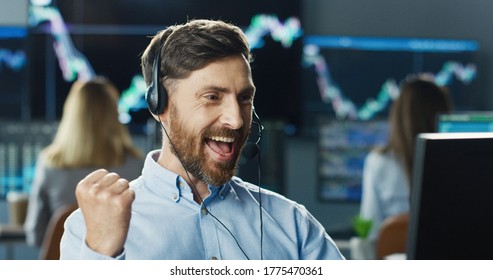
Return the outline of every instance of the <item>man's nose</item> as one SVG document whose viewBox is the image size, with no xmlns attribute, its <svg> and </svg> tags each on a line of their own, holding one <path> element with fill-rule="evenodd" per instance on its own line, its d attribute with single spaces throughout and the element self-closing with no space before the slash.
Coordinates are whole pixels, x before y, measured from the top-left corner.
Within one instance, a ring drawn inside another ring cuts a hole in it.
<svg viewBox="0 0 493 280">
<path fill-rule="evenodd" d="M 221 120 L 221 124 L 231 129 L 235 130 L 241 128 L 243 125 L 243 120 L 241 112 L 239 102 L 235 99 L 233 100 L 229 100 L 223 104 L 222 108 L 221 117 L 220 122 Z"/>
</svg>

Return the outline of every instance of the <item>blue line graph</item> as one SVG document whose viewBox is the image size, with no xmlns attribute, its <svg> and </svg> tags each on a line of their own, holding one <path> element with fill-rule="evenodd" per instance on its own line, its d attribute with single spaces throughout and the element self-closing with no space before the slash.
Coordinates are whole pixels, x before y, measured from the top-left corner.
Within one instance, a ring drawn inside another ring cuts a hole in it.
<svg viewBox="0 0 493 280">
<path fill-rule="evenodd" d="M 95 72 L 86 57 L 75 48 L 62 16 L 57 8 L 53 7 L 37 6 L 31 6 L 30 13 L 29 22 L 31 26 L 36 26 L 44 22 L 50 22 L 50 32 L 55 41 L 53 46 L 58 59 L 59 65 L 62 71 L 64 79 L 69 82 L 77 79 L 86 80 L 95 76 Z"/>
<path fill-rule="evenodd" d="M 286 48 L 289 48 L 296 39 L 300 38 L 303 32 L 302 31 L 300 20 L 295 17 L 288 18 L 283 22 L 280 21 L 276 15 L 270 15 L 261 14 L 253 16 L 249 27 L 244 31 L 250 44 L 250 49 L 262 48 L 265 43 L 262 39 L 266 36 L 270 36 L 274 41 L 279 42 Z"/>
<path fill-rule="evenodd" d="M 367 98 L 363 105 L 358 108 L 353 101 L 346 96 L 341 88 L 337 86 L 330 72 L 329 66 L 326 61 L 325 57 L 320 53 L 320 46 L 336 48 L 343 48 L 373 50 L 376 45 L 383 47 L 382 41 L 378 39 L 378 45 L 371 41 L 358 40 L 350 42 L 345 37 L 341 37 L 337 40 L 332 37 L 326 39 L 309 37 L 304 41 L 303 60 L 304 67 L 313 67 L 316 73 L 316 81 L 319 91 L 321 101 L 332 107 L 338 119 L 361 120 L 368 120 L 374 117 L 378 113 L 387 108 L 390 102 L 399 96 L 399 86 L 397 81 L 393 79 L 389 79 L 383 82 L 379 90 L 374 97 Z M 430 73 L 438 85 L 445 86 L 452 84 L 454 78 L 462 83 L 467 84 L 474 80 L 477 74 L 477 70 L 474 64 L 464 64 L 454 61 L 446 61 L 438 72 L 434 74 Z M 432 44 L 430 39 L 427 44 L 418 44 L 418 39 L 413 39 L 411 44 L 404 44 L 403 39 L 397 43 L 392 40 L 392 50 L 397 51 L 397 50 L 416 51 L 416 47 L 422 52 L 427 46 L 431 52 L 439 52 L 438 46 L 444 47 L 444 50 L 460 51 L 472 51 L 477 50 L 478 46 L 468 41 L 455 41 L 448 46 L 446 41 L 442 40 L 440 44 Z M 385 50 L 391 50 L 386 47 Z"/>
</svg>

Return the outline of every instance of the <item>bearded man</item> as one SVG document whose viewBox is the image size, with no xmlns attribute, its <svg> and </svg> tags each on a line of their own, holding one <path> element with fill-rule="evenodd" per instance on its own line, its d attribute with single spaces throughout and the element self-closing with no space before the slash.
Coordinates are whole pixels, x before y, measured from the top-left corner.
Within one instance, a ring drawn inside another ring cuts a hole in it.
<svg viewBox="0 0 493 280">
<path fill-rule="evenodd" d="M 345 259 L 321 224 L 301 205 L 278 194 L 244 181 L 235 176 L 239 158 L 253 123 L 260 127 L 253 105 L 256 89 L 253 82 L 250 65 L 251 57 L 246 36 L 238 27 L 221 21 L 207 20 L 193 20 L 184 24 L 171 26 L 155 35 L 142 56 L 142 69 L 145 80 L 149 87 L 146 96 L 149 109 L 156 121 L 160 123 L 163 134 L 162 149 L 148 153 L 141 177 L 129 183 L 118 175 L 102 169 L 90 174 L 77 185 L 76 194 L 79 207 L 67 220 L 61 246 L 61 259 L 276 259 L 280 260 L 319 259 Z"/>
</svg>

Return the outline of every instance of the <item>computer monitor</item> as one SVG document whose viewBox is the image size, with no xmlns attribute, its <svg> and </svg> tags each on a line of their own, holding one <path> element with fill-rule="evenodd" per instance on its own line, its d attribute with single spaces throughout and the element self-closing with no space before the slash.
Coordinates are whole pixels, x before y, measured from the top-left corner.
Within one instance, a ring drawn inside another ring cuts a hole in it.
<svg viewBox="0 0 493 280">
<path fill-rule="evenodd" d="M 493 112 L 489 111 L 481 112 L 457 112 L 446 114 L 442 114 L 438 116 L 437 129 L 438 132 L 493 132 Z"/>
<path fill-rule="evenodd" d="M 411 210 L 407 249 L 407 259 L 491 259 L 493 250 L 493 223 L 491 219 L 493 215 L 493 133 L 431 133 L 420 134 L 417 138 L 411 196 Z"/>
</svg>

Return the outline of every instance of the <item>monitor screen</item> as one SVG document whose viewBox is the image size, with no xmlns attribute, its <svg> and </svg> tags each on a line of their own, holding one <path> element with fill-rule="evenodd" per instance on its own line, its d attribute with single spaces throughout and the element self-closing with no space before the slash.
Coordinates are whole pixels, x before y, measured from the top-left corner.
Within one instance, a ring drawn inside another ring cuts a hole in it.
<svg viewBox="0 0 493 280">
<path fill-rule="evenodd" d="M 306 124 L 315 124 L 314 120 L 320 115 L 327 115 L 337 119 L 368 120 L 387 116 L 390 103 L 399 95 L 398 89 L 402 81 L 410 75 L 426 73 L 433 77 L 436 83 L 449 89 L 456 110 L 471 111 L 480 105 L 478 76 L 479 78 L 478 60 L 479 42 L 472 40 L 447 40 L 435 38 L 405 38 L 371 37 L 330 36 L 308 35 L 303 38 L 303 111 Z"/>
<path fill-rule="evenodd" d="M 493 160 L 493 133 L 432 133 L 418 135 L 411 196 L 411 210 L 408 239 L 407 259 L 491 259 L 491 253 L 493 249 L 493 224 L 490 220 L 493 216 L 493 173 L 491 167 Z"/>
<path fill-rule="evenodd" d="M 442 114 L 438 116 L 437 131 L 440 132 L 493 132 L 493 112 L 455 112 L 448 114 Z"/>
</svg>

